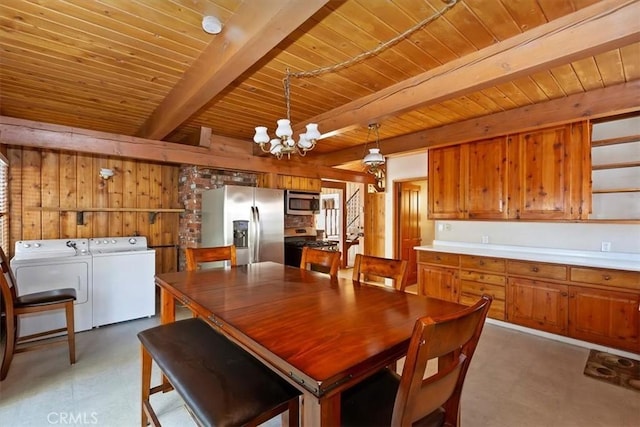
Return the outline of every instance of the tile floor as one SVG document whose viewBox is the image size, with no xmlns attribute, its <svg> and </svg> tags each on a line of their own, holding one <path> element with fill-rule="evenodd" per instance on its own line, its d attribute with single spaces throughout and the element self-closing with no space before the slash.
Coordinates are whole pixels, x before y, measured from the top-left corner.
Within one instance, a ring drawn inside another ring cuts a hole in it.
<svg viewBox="0 0 640 427">
<path fill-rule="evenodd" d="M 611 426 L 640 426 L 640 393 L 588 378 L 582 374 L 588 354 L 588 349 L 542 338 L 487 323 L 468 374 L 462 399 L 462 426 L 494 426 L 578 426 L 582 427 Z M 140 425 L 139 394 L 139 344 L 135 334 L 140 330 L 156 325 L 159 319 L 155 317 L 108 326 L 77 334 L 77 364 L 69 366 L 66 345 L 16 355 L 6 380 L 0 383 L 0 426 L 90 425 L 124 427 Z M 180 427 L 194 425 L 175 393 L 153 395 L 154 406 L 164 427 Z M 272 427 L 280 426 L 278 418 L 266 424 Z"/>
</svg>

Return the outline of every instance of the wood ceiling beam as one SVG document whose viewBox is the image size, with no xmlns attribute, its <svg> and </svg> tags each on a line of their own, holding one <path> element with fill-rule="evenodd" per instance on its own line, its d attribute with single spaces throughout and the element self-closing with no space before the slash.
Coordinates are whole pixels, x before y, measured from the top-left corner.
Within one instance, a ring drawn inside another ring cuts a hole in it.
<svg viewBox="0 0 640 427">
<path fill-rule="evenodd" d="M 518 78 L 627 45 L 640 40 L 640 26 L 637 21 L 640 11 L 640 4 L 637 0 L 621 2 L 617 0 L 605 0 L 478 51 L 455 60 L 377 92 L 316 116 L 305 121 L 318 123 L 324 138 L 359 127 L 365 127 L 371 122 L 381 123 L 386 118 L 498 85 Z"/>
<path fill-rule="evenodd" d="M 90 153 L 98 155 L 113 156 L 174 164 L 188 164 L 228 170 L 237 170 L 258 173 L 275 173 L 303 177 L 332 179 L 342 181 L 375 184 L 375 178 L 370 174 L 316 165 L 299 159 L 285 160 L 278 160 L 274 158 L 259 158 L 251 154 L 253 142 L 212 135 L 210 147 L 199 147 L 95 131 L 84 129 L 0 116 L 0 144 Z"/>
<path fill-rule="evenodd" d="M 302 2 L 286 0 L 244 1 L 228 22 L 220 35 L 212 36 L 213 40 L 185 73 L 183 77 L 169 93 L 136 133 L 138 137 L 156 140 L 161 140 L 203 107 L 257 61 L 268 53 L 292 32 L 326 4 L 328 0 L 306 0 Z"/>
<path fill-rule="evenodd" d="M 435 146 L 466 142 L 488 138 L 586 119 L 595 119 L 640 110 L 638 95 L 640 91 L 640 79 L 627 83 L 577 94 L 545 102 L 451 124 L 380 141 L 381 152 L 387 155 L 422 150 Z M 328 166 L 340 165 L 361 159 L 365 144 L 314 157 L 315 162 Z"/>
</svg>

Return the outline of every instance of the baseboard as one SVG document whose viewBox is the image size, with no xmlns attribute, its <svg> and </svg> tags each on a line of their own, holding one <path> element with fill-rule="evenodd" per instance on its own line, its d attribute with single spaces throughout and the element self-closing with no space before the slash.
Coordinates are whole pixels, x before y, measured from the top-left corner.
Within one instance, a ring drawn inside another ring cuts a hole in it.
<svg viewBox="0 0 640 427">
<path fill-rule="evenodd" d="M 550 333 L 498 320 L 487 317 L 486 322 L 492 324 L 502 327 L 515 330 L 526 333 L 561 342 L 589 349 L 593 349 L 637 360 L 640 360 L 640 354 L 638 354 L 592 343 L 563 336 Z"/>
</svg>

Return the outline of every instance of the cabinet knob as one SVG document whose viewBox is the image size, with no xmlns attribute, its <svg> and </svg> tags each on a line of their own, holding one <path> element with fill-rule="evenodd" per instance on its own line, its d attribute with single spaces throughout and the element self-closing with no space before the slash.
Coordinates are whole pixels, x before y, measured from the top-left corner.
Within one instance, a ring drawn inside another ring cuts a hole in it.
<svg viewBox="0 0 640 427">
<path fill-rule="evenodd" d="M 605 275 L 604 274 L 603 279 L 608 281 L 609 279 L 610 281 L 611 277 L 610 275 Z"/>
<path fill-rule="evenodd" d="M 563 297 L 567 297 L 568 295 L 568 293 L 566 292 L 562 292 L 559 294 Z"/>
<path fill-rule="evenodd" d="M 531 268 L 531 271 L 534 272 L 538 272 L 539 270 L 539 268 L 535 266 Z"/>
<path fill-rule="evenodd" d="M 482 260 L 480 260 L 479 263 L 479 265 L 485 265 L 485 262 Z"/>
</svg>

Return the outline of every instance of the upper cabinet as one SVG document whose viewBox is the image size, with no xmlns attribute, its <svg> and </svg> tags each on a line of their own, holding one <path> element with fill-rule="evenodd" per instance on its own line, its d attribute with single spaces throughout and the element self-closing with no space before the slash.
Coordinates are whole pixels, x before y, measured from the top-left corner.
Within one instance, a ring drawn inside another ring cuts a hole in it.
<svg viewBox="0 0 640 427">
<path fill-rule="evenodd" d="M 468 145 L 456 145 L 430 150 L 429 154 L 428 207 L 429 217 L 434 219 L 449 218 L 466 218 L 466 196 L 465 192 L 466 184 L 466 175 L 465 166 L 467 162 Z"/>
<path fill-rule="evenodd" d="M 517 219 L 583 219 L 587 217 L 590 205 L 589 200 L 590 184 L 589 169 L 589 141 L 586 121 L 584 122 L 518 134 L 510 137 L 509 146 L 509 217 Z"/>
<path fill-rule="evenodd" d="M 590 166 L 588 123 L 583 122 L 556 127 L 429 150 L 429 216 L 435 219 L 551 219 L 585 219 L 590 211 Z"/>
</svg>

